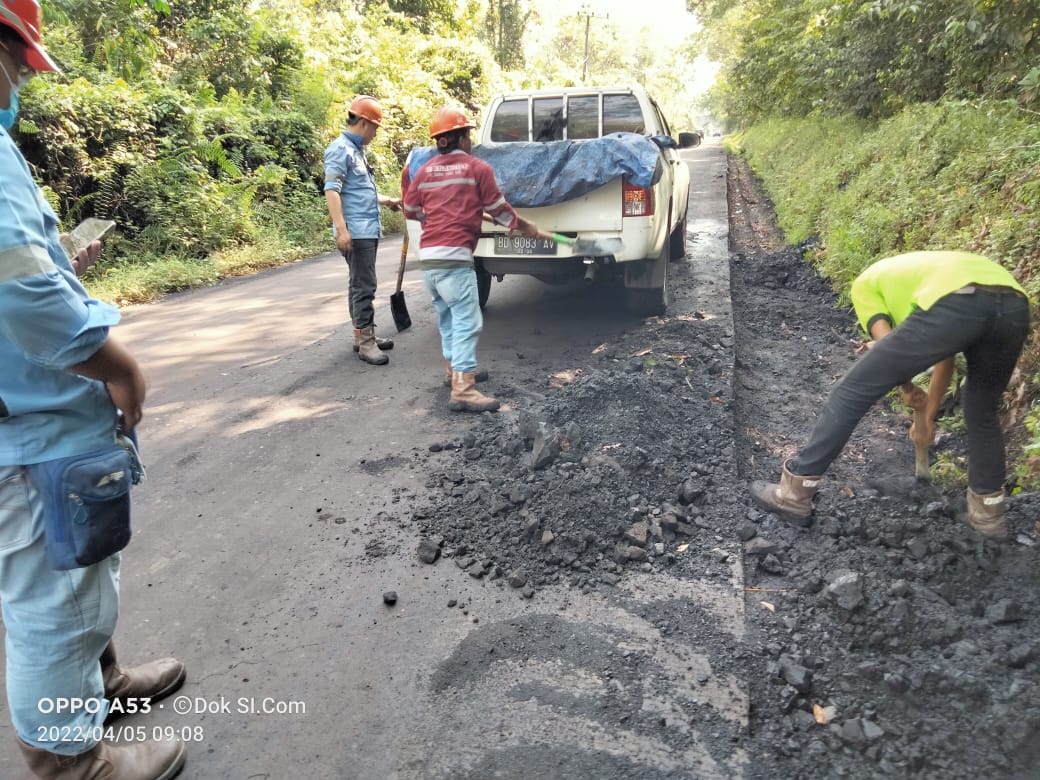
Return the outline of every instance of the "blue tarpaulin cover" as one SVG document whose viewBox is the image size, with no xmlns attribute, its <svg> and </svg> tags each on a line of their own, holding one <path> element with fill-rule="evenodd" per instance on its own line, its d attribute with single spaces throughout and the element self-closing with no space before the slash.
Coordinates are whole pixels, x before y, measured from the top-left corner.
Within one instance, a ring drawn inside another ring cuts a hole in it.
<svg viewBox="0 0 1040 780">
<path fill-rule="evenodd" d="M 546 206 L 577 198 L 621 176 L 635 186 L 649 187 L 660 178 L 661 153 L 656 142 L 636 133 L 615 133 L 596 139 L 509 143 L 473 146 L 473 155 L 488 162 L 494 169 L 499 186 L 508 203 L 519 208 Z M 412 150 L 407 161 L 409 176 L 413 178 L 417 171 L 436 154 L 436 147 L 420 147 Z"/>
</svg>

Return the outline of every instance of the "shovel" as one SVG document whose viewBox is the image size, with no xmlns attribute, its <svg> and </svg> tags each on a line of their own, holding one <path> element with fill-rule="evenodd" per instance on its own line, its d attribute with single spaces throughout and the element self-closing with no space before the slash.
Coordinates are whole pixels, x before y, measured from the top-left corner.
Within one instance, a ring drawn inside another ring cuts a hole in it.
<svg viewBox="0 0 1040 780">
<path fill-rule="evenodd" d="M 405 301 L 402 287 L 408 248 L 408 231 L 405 227 L 396 287 L 396 291 L 390 296 L 391 313 L 396 327 L 399 332 L 409 328 L 412 323 Z"/>
</svg>

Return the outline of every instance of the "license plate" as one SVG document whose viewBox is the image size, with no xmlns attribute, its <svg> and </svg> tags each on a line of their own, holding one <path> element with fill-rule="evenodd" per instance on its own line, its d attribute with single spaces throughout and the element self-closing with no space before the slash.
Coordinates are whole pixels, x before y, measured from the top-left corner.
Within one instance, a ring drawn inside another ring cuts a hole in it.
<svg viewBox="0 0 1040 780">
<path fill-rule="evenodd" d="M 494 240 L 494 253 L 506 255 L 557 255 L 557 244 L 550 239 L 534 238 L 523 236 L 495 235 Z"/>
</svg>

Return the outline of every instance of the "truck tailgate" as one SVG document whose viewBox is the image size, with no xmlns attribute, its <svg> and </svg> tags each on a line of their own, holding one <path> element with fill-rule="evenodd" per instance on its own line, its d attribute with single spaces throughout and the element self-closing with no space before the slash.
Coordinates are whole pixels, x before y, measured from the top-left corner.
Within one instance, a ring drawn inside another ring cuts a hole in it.
<svg viewBox="0 0 1040 780">
<path fill-rule="evenodd" d="M 537 224 L 541 229 L 551 232 L 578 232 L 582 231 L 609 232 L 622 230 L 622 183 L 620 177 L 584 195 L 574 199 L 549 206 L 518 209 L 518 213 Z"/>
</svg>

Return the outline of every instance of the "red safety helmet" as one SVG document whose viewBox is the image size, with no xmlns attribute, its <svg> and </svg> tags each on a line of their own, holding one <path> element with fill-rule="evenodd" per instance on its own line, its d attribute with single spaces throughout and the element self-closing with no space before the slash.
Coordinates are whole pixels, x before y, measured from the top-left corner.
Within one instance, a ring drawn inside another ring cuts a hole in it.
<svg viewBox="0 0 1040 780">
<path fill-rule="evenodd" d="M 38 0 L 0 0 L 0 24 L 13 29 L 25 43 L 27 64 L 36 71 L 51 71 L 60 72 L 60 68 L 50 57 L 42 45 L 40 32 L 41 22 L 41 10 Z"/>
<path fill-rule="evenodd" d="M 379 127 L 381 127 L 383 115 L 381 107 L 375 99 L 366 95 L 358 95 L 352 102 L 349 107 L 349 112 L 367 120 Z"/>
<path fill-rule="evenodd" d="M 430 136 L 435 138 L 439 135 L 456 130 L 471 129 L 476 126 L 466 115 L 461 109 L 447 107 L 439 110 L 430 125 Z"/>
</svg>

